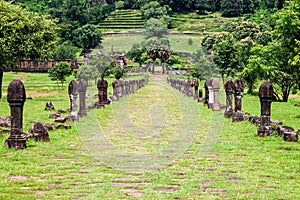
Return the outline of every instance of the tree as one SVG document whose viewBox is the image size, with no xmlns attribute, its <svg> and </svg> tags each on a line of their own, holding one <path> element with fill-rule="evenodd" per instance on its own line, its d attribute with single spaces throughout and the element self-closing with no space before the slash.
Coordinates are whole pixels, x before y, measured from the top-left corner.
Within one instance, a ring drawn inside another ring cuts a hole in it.
<svg viewBox="0 0 300 200">
<path fill-rule="evenodd" d="M 222 16 L 227 17 L 238 17 L 242 14 L 243 10 L 242 8 L 243 2 L 242 0 L 222 0 L 221 3 L 221 8 Z"/>
<path fill-rule="evenodd" d="M 86 80 L 88 82 L 90 80 L 94 80 L 96 84 L 97 79 L 101 76 L 100 75 L 98 69 L 95 65 L 82 65 L 77 71 L 76 76 L 76 78 L 79 82 L 82 79 Z"/>
<path fill-rule="evenodd" d="M 251 55 L 249 59 L 248 67 L 251 69 L 260 69 L 259 78 L 269 80 L 275 85 L 279 87 L 279 90 L 275 90 L 275 94 L 277 98 L 285 102 L 287 102 L 291 90 L 296 87 L 299 82 L 299 66 L 295 63 L 293 63 L 293 59 L 297 56 L 297 39 L 300 38 L 300 5 L 299 1 L 290 1 L 285 4 L 283 9 L 273 16 L 277 19 L 274 30 L 272 34 L 272 42 L 269 42 L 266 46 L 258 45 L 251 49 Z"/>
<path fill-rule="evenodd" d="M 148 3 L 143 5 L 141 8 L 141 11 L 143 15 L 144 19 L 148 20 L 152 18 L 159 19 L 163 20 L 164 21 L 168 24 L 170 23 L 170 19 L 169 14 L 171 11 L 170 7 L 167 5 L 161 5 L 156 1 L 152 1 Z"/>
<path fill-rule="evenodd" d="M 205 54 L 205 51 L 202 49 L 198 49 L 197 51 L 193 53 L 192 58 L 192 62 L 194 66 L 193 76 L 196 77 L 201 80 L 206 78 L 210 78 L 212 75 L 216 73 L 216 67 L 210 56 Z"/>
<path fill-rule="evenodd" d="M 61 44 L 57 46 L 56 55 L 55 54 L 55 59 L 70 59 L 74 61 L 76 61 L 77 60 L 76 55 L 77 50 L 78 52 L 78 48 L 72 45 L 73 44 L 69 41 L 66 41 Z"/>
<path fill-rule="evenodd" d="M 167 25 L 163 21 L 159 19 L 151 18 L 146 23 L 146 29 L 144 33 L 145 40 L 146 39 L 148 39 L 152 37 L 155 37 L 159 39 L 159 38 L 166 37 L 166 36 L 168 33 Z"/>
<path fill-rule="evenodd" d="M 126 55 L 127 58 L 133 60 L 133 61 L 138 63 L 140 67 L 141 65 L 142 67 L 142 64 L 146 62 L 147 58 L 148 57 L 144 56 L 146 53 L 146 49 L 144 45 L 142 44 L 134 44 L 131 49 Z"/>
<path fill-rule="evenodd" d="M 113 68 L 117 67 L 116 62 L 111 56 L 105 55 L 100 55 L 102 56 L 97 56 L 90 61 L 89 64 L 97 67 L 99 74 L 100 72 L 101 79 L 103 79 L 111 74 L 113 74 Z"/>
<path fill-rule="evenodd" d="M 88 24 L 84 25 L 84 26 L 73 31 L 73 43 L 78 47 L 88 49 L 94 48 L 101 43 L 101 39 L 102 35 L 100 31 L 96 25 Z"/>
<path fill-rule="evenodd" d="M 66 81 L 66 77 L 70 76 L 72 74 L 70 64 L 66 62 L 60 62 L 53 67 L 48 70 L 49 75 L 48 75 L 51 79 L 51 80 L 60 82 L 63 87 L 63 83 Z"/>
<path fill-rule="evenodd" d="M 13 65 L 22 60 L 27 59 L 36 59 L 45 60 L 50 58 L 54 56 L 55 50 L 55 46 L 57 38 L 56 29 L 57 31 L 56 21 L 51 19 L 47 16 L 43 16 L 36 13 L 30 12 L 18 6 L 0 0 L 0 61 L 0 99 L 2 96 L 2 83 L 3 73 L 8 66 Z"/>
<path fill-rule="evenodd" d="M 222 79 L 224 83 L 224 80 L 225 74 L 228 78 L 229 76 L 234 77 L 238 71 L 240 66 L 239 59 L 240 59 L 239 54 L 240 45 L 236 43 L 235 42 L 233 36 L 229 34 L 229 35 L 226 36 L 226 39 L 221 41 L 214 46 L 213 50 L 215 53 L 213 56 L 213 60 L 215 63 L 222 78 Z"/>
</svg>

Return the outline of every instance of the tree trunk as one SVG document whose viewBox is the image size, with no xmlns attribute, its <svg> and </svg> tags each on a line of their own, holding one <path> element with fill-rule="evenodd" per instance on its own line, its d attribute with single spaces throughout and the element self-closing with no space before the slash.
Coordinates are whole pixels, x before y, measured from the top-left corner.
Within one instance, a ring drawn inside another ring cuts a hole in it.
<svg viewBox="0 0 300 200">
<path fill-rule="evenodd" d="M 2 87 L 3 75 L 3 71 L 0 71 L 0 100 L 2 97 Z"/>
<path fill-rule="evenodd" d="M 249 94 L 253 94 L 253 82 L 248 82 L 248 89 L 247 93 Z"/>
<path fill-rule="evenodd" d="M 165 66 L 163 62 L 162 65 L 162 74 L 165 74 Z"/>
</svg>

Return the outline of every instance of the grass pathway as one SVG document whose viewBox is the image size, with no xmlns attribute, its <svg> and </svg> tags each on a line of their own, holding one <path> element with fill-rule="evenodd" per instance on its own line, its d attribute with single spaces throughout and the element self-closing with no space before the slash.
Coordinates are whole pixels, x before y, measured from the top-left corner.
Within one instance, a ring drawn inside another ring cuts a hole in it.
<svg viewBox="0 0 300 200">
<path fill-rule="evenodd" d="M 286 143 L 281 138 L 274 136 L 263 138 L 256 137 L 257 128 L 248 122 L 233 123 L 228 119 L 223 119 L 223 111 L 213 112 L 205 107 L 168 86 L 163 76 L 156 75 L 150 83 L 135 93 L 122 99 L 103 109 L 95 109 L 89 112 L 87 118 L 83 118 L 69 130 L 57 130 L 50 133 L 51 143 L 37 143 L 30 139 L 28 143 L 28 148 L 21 151 L 13 151 L 4 147 L 0 149 L 0 199 L 300 199 L 299 187 L 300 179 L 299 143 Z M 48 98 L 42 97 L 29 101 L 26 110 L 33 107 L 38 110 L 44 103 Z M 249 96 L 244 102 L 246 109 L 258 110 L 259 101 Z M 34 114 L 34 120 L 39 113 L 41 119 L 47 118 L 49 113 L 43 110 Z M 0 135 L 0 142 L 4 143 L 7 135 Z M 275 109 L 273 113 L 277 116 L 282 111 Z M 68 100 L 62 95 L 58 101 L 65 99 L 68 106 Z M 26 121 L 30 116 L 29 111 L 25 116 Z M 284 105 L 287 109 L 289 104 L 279 104 Z"/>
</svg>

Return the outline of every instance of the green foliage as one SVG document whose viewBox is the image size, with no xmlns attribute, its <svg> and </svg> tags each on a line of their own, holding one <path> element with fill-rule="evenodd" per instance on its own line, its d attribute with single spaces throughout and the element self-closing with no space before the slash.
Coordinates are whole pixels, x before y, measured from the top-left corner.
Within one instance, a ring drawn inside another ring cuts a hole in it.
<svg viewBox="0 0 300 200">
<path fill-rule="evenodd" d="M 239 70 L 240 66 L 240 64 L 239 59 L 240 59 L 239 55 L 240 45 L 236 43 L 235 43 L 234 39 L 232 35 L 227 35 L 225 39 L 220 42 L 215 44 L 213 50 L 215 53 L 213 57 L 213 61 L 214 61 L 224 81 L 224 79 L 225 74 L 228 78 L 229 76 L 234 77 Z"/>
<path fill-rule="evenodd" d="M 131 50 L 126 54 L 127 58 L 133 60 L 133 61 L 138 63 L 140 66 L 144 63 L 145 63 L 147 59 L 146 52 L 146 48 L 142 43 L 140 44 L 135 44 L 133 45 Z"/>
<path fill-rule="evenodd" d="M 63 83 L 66 81 L 66 77 L 70 76 L 72 73 L 70 65 L 66 62 L 60 62 L 53 67 L 48 70 L 48 75 L 51 79 L 51 80 L 60 82 L 63 87 Z"/>
<path fill-rule="evenodd" d="M 82 27 L 77 29 L 73 32 L 73 42 L 75 45 L 75 46 L 87 49 L 94 48 L 101 43 L 101 39 L 102 35 L 101 32 L 96 25 L 88 24 L 87 24 Z"/>
<path fill-rule="evenodd" d="M 32 12 L 23 9 L 18 6 L 12 5 L 8 3 L 1 0 L 0 3 L 0 25 L 1 23 L 0 32 L 0 57 L 1 61 L 0 65 L 2 70 L 6 65 L 16 63 L 14 62 L 29 58 L 34 59 L 44 59 L 51 58 L 54 53 L 54 49 L 57 37 L 56 30 L 56 21 L 48 19 L 48 16 L 42 16 Z"/>
<path fill-rule="evenodd" d="M 165 5 L 161 5 L 156 1 L 152 1 L 148 3 L 141 7 L 141 11 L 145 20 L 148 20 L 152 18 L 159 19 L 160 19 L 168 24 L 170 23 L 169 13 L 171 10 L 169 6 Z"/>
<path fill-rule="evenodd" d="M 69 41 L 66 41 L 61 44 L 57 46 L 56 54 L 55 59 L 70 59 L 76 61 L 77 61 L 76 53 L 78 52 L 78 48 L 72 45 L 73 44 Z"/>
<path fill-rule="evenodd" d="M 82 79 L 86 80 L 88 82 L 90 80 L 97 80 L 100 76 L 98 69 L 95 65 L 81 65 L 77 71 L 76 76 L 76 78 L 79 82 Z"/>
<path fill-rule="evenodd" d="M 200 49 L 193 53 L 192 58 L 192 62 L 194 66 L 195 69 L 192 71 L 194 75 L 191 76 L 197 77 L 200 81 L 201 80 L 212 77 L 216 72 L 216 67 L 210 56 L 211 55 L 206 55 L 204 50 L 202 49 Z"/>
<path fill-rule="evenodd" d="M 227 17 L 238 17 L 242 14 L 243 10 L 242 8 L 243 2 L 243 0 L 221 0 L 221 8 L 222 16 Z"/>
<path fill-rule="evenodd" d="M 96 66 L 97 69 L 100 74 L 101 78 L 103 79 L 111 74 L 112 74 L 112 69 L 116 67 L 117 66 L 115 61 L 111 56 L 105 55 L 100 55 L 102 56 L 97 56 L 90 61 L 89 64 L 92 65 Z"/>
<path fill-rule="evenodd" d="M 115 8 L 118 9 L 123 9 L 124 7 L 124 1 L 118 1 L 116 2 L 115 3 Z"/>
<path fill-rule="evenodd" d="M 151 18 L 146 23 L 146 29 L 144 33 L 145 38 L 147 39 L 153 37 L 160 38 L 165 37 L 168 33 L 167 25 L 163 21 L 159 19 Z"/>
</svg>

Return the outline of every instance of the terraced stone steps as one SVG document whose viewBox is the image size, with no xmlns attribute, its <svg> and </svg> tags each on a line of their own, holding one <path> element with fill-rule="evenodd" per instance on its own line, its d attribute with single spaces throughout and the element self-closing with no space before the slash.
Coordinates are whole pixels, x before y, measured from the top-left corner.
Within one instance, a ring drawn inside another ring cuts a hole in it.
<svg viewBox="0 0 300 200">
<path fill-rule="evenodd" d="M 142 15 L 140 11 L 138 10 L 119 10 L 112 12 L 106 19 L 99 24 L 100 28 L 109 29 L 140 29 L 144 28 L 144 23 L 146 22 L 142 19 Z"/>
</svg>

